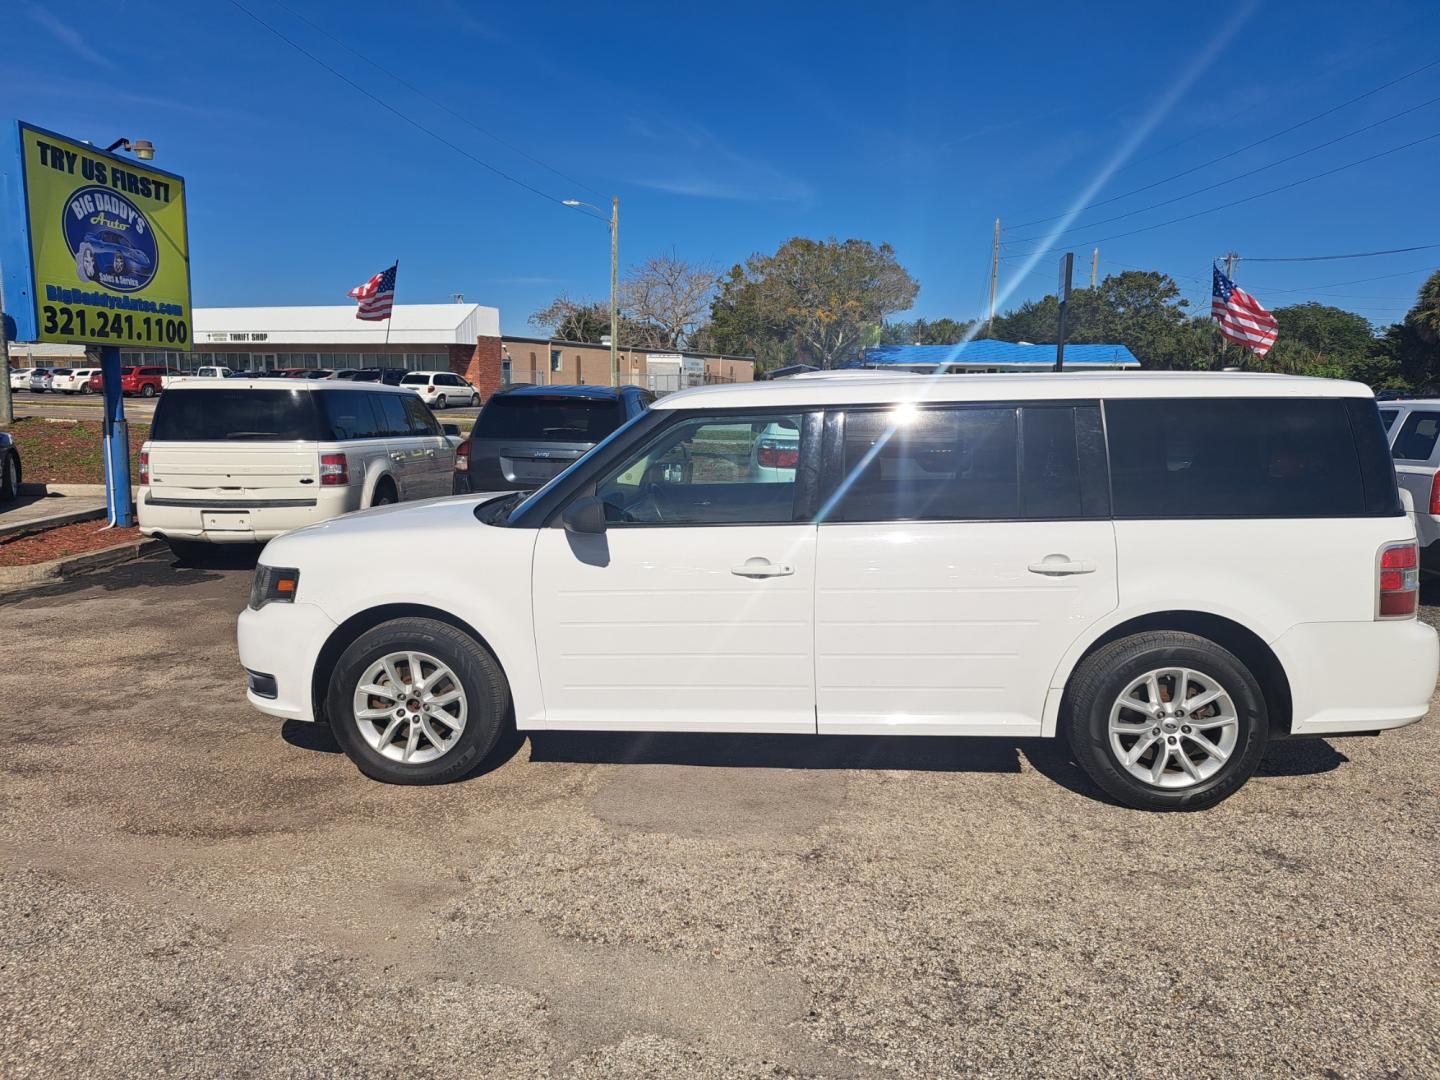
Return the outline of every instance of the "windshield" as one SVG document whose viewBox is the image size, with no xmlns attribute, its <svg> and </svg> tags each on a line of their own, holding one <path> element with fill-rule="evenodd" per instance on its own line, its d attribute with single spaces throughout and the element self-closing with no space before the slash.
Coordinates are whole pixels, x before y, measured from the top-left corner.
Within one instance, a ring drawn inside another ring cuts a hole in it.
<svg viewBox="0 0 1440 1080">
<path fill-rule="evenodd" d="M 515 395 L 495 397 L 486 405 L 478 417 L 472 434 L 473 438 L 560 442 L 596 442 L 612 433 L 624 418 L 621 403 L 615 398 L 584 398 L 559 395 Z"/>
<path fill-rule="evenodd" d="M 421 374 L 411 374 L 405 376 L 401 381 L 402 385 L 428 384 L 429 380 L 429 376 Z"/>
<path fill-rule="evenodd" d="M 319 418 L 310 392 L 301 390 L 236 388 L 209 390 L 171 390 L 162 395 L 156 410 L 150 437 L 152 442 L 265 440 L 272 441 L 318 440 L 321 436 Z"/>
<path fill-rule="evenodd" d="M 523 501 L 517 503 L 507 516 L 507 521 L 517 520 L 537 499 L 543 493 L 566 478 L 590 458 L 600 452 L 612 441 L 618 438 L 632 426 L 648 416 L 648 412 L 640 412 L 618 427 L 575 461 L 540 488 L 527 494 Z"/>
</svg>

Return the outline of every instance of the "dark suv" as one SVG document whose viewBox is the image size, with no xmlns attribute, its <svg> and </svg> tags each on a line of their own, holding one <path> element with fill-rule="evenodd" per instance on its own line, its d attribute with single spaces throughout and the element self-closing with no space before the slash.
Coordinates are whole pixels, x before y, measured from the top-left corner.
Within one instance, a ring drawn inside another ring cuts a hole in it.
<svg viewBox="0 0 1440 1080">
<path fill-rule="evenodd" d="M 648 410 L 655 394 L 636 386 L 612 387 L 572 385 L 568 386 L 526 386 L 498 392 L 487 401 L 476 420 L 469 438 L 457 449 L 453 490 L 458 493 L 535 489 L 543 485 L 628 420 Z"/>
</svg>

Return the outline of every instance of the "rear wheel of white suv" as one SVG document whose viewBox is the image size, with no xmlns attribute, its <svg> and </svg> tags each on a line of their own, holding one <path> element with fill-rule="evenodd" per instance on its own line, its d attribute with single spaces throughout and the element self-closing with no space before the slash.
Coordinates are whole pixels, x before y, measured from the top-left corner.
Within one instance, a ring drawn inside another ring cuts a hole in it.
<svg viewBox="0 0 1440 1080">
<path fill-rule="evenodd" d="M 1268 716 L 1263 692 L 1250 670 L 1234 655 L 1207 638 L 1175 631 L 1153 631 L 1113 641 L 1084 659 L 1070 682 L 1067 733 L 1077 762 L 1104 791 L 1125 805 L 1148 810 L 1193 810 L 1211 807 L 1235 792 L 1253 774 L 1263 755 L 1268 736 Z"/>
<path fill-rule="evenodd" d="M 493 749 L 501 733 L 509 703 L 509 687 L 495 658 L 468 635 L 445 623 L 425 618 L 402 618 L 383 623 L 364 633 L 344 651 L 332 673 L 327 694 L 327 715 L 336 740 L 362 773 L 379 781 L 412 785 L 445 783 L 462 777 Z"/>
</svg>

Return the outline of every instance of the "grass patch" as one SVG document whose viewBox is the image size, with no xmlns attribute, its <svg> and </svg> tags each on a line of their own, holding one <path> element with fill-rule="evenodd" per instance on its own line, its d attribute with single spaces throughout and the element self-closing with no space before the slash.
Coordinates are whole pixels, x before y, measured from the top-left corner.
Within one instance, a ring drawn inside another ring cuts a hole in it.
<svg viewBox="0 0 1440 1080">
<path fill-rule="evenodd" d="M 104 482 L 100 420 L 54 420 L 37 417 L 17 418 L 8 429 L 20 451 L 24 483 L 97 484 Z M 138 481 L 138 456 L 140 448 L 149 436 L 150 425 L 132 422 L 129 426 L 130 448 L 130 467 L 132 483 Z"/>
</svg>

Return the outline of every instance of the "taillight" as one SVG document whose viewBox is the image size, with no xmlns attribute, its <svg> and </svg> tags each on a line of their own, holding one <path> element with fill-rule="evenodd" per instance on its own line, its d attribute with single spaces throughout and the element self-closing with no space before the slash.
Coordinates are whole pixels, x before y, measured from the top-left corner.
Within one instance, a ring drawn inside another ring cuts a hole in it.
<svg viewBox="0 0 1440 1080">
<path fill-rule="evenodd" d="M 1429 513 L 1432 515 L 1440 515 L 1440 472 L 1437 472 L 1432 479 L 1429 502 Z"/>
<path fill-rule="evenodd" d="M 793 469 L 798 466 L 799 452 L 798 448 L 781 443 L 767 442 L 761 442 L 757 449 L 757 462 L 760 467 L 773 468 Z"/>
<path fill-rule="evenodd" d="M 1404 618 L 1416 616 L 1419 584 L 1418 550 L 1414 541 L 1387 545 L 1381 549 L 1378 567 L 1377 584 L 1378 601 L 1377 618 Z"/>
<path fill-rule="evenodd" d="M 139 456 L 138 475 L 139 473 L 139 484 L 146 487 L 149 483 L 150 475 L 149 455 L 148 451 L 142 451 Z"/>
<path fill-rule="evenodd" d="M 342 453 L 322 454 L 320 460 L 320 485 L 325 486 L 344 486 L 350 483 L 348 471 L 348 460 L 346 455 Z"/>
<path fill-rule="evenodd" d="M 459 444 L 456 449 L 454 463 L 454 471 L 459 472 L 468 472 L 470 460 L 470 442 L 467 440 Z"/>
</svg>

